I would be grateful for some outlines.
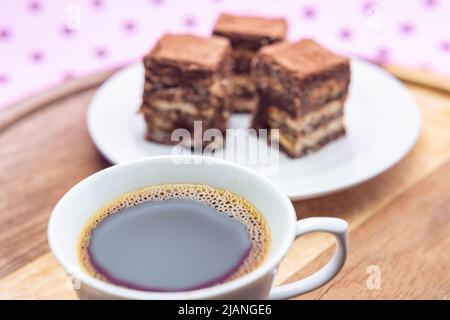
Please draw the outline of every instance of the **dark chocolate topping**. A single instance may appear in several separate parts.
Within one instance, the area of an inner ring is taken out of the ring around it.
[[[214,28],[214,33],[242,35],[247,36],[254,36],[273,39],[284,39],[287,29],[287,25],[285,19],[279,18],[266,18],[251,16],[241,16],[226,14],[221,14],[218,19]]]
[[[185,66],[188,70],[203,69],[214,70],[218,69],[230,49],[230,44],[227,39],[219,37],[206,38],[192,35],[181,35],[167,34],[162,37],[144,60],[150,59],[160,63]]]
[[[310,76],[316,75],[339,66],[340,65],[348,65],[349,61],[347,57],[340,56],[324,48],[314,41],[309,39],[305,39],[295,43],[284,42],[261,48],[260,55],[273,61],[283,67],[298,78],[303,79]]]

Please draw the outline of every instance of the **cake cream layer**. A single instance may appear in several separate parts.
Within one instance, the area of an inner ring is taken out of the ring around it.
[[[155,111],[165,112],[169,112],[171,111],[177,114],[192,116],[198,116],[202,118],[210,118],[214,116],[215,112],[214,108],[202,109],[197,108],[197,106],[192,103],[183,101],[172,101],[162,100],[153,99],[151,104],[143,107],[142,110],[145,114],[146,110],[151,109]]]
[[[342,79],[335,78],[331,78],[321,81],[316,81],[308,86],[308,90],[306,90],[301,98],[293,98],[294,95],[290,92],[290,86],[287,80],[283,79],[283,76],[276,73],[272,74],[267,74],[255,73],[253,76],[257,88],[262,91],[270,92],[270,99],[274,102],[291,100],[292,104],[291,108],[303,112],[291,112],[289,113],[299,115],[300,113],[304,115],[309,112],[313,112],[315,108],[329,100],[338,98],[347,94],[348,82]]]
[[[184,140],[180,140],[177,136],[176,139],[172,139],[172,131],[168,131],[158,128],[148,128],[145,137],[147,140],[159,143],[171,145],[181,144],[183,147],[192,148],[198,146],[203,147],[207,147],[211,149],[219,148],[223,146],[224,141],[223,139],[225,135],[224,134],[217,134],[214,139],[206,140],[201,136],[197,137],[192,134],[187,136]]]
[[[173,110],[177,110],[181,114],[188,114],[192,116],[198,115],[200,120],[206,117],[211,117],[218,112],[220,112],[227,108],[227,95],[225,86],[223,80],[216,80],[209,86],[207,91],[200,92],[193,88],[173,87],[175,88],[165,88],[149,92],[148,83],[145,84],[143,98],[143,103],[140,110],[143,112],[147,109],[154,109],[162,111]]]
[[[232,111],[239,112],[251,112],[255,109],[257,104],[258,98],[255,88],[250,76],[246,74],[236,74],[231,76],[229,80],[230,90],[230,106]]]
[[[232,90],[233,95],[236,96],[243,98],[253,98],[256,94],[255,87],[251,78],[249,75],[241,74],[236,74],[232,76],[231,76],[229,80],[230,86]]]
[[[220,107],[212,107],[208,109],[200,110],[191,104],[186,102],[178,101],[168,101],[160,100],[158,101],[153,101],[151,105],[144,104],[141,108],[141,110],[148,124],[158,121],[161,123],[166,123],[170,126],[175,128],[179,127],[184,128],[190,128],[194,121],[202,121],[203,125],[209,126],[210,125],[216,125],[220,128],[224,127],[229,117],[229,112]]]
[[[342,96],[347,90],[347,82],[340,79],[333,78],[314,83],[309,89],[309,90],[305,92],[305,100],[311,105],[318,105],[324,103],[327,99]]]
[[[283,131],[288,131],[294,134],[306,133],[312,131],[318,126],[330,119],[340,116],[342,117],[345,98],[341,99],[336,99],[328,102],[315,111],[309,113],[304,116],[301,116],[294,118],[276,106],[269,106],[266,111],[266,115],[267,123],[270,128],[277,128]]]
[[[146,108],[143,113],[147,126],[147,133],[146,138],[153,141],[161,143],[174,144],[178,143],[178,140],[172,140],[172,133],[177,129],[186,129],[193,137],[195,130],[195,122],[201,120],[201,133],[209,129],[215,129],[221,132],[225,132],[228,116],[228,112],[223,112],[220,114],[216,114],[212,117],[208,118],[200,119],[198,115],[191,115],[186,113],[182,114],[175,108],[163,111],[154,109]],[[201,136],[195,139],[195,144],[200,145],[208,144],[208,141],[202,142]]]
[[[226,96],[229,84],[229,80],[218,78],[214,78],[206,84],[206,83],[199,84],[194,82],[189,84],[189,86],[164,86],[162,83],[154,82],[146,78],[144,85],[143,96],[150,98],[152,97],[168,99],[177,98],[192,98],[199,99],[209,95],[221,96],[222,97]]]
[[[161,90],[175,88],[179,88],[187,90],[193,90],[198,93],[202,94],[220,85],[226,87],[228,84],[229,73],[225,76],[217,75],[212,75],[206,78],[198,79],[192,79],[181,74],[177,76],[175,80],[169,77],[158,75],[147,69],[145,69],[144,76],[145,81],[144,84],[144,93],[148,94]]]
[[[344,121],[343,117],[338,117],[327,122],[313,131],[312,132],[294,137],[281,131],[279,131],[276,135],[274,131],[271,131],[271,140],[279,142],[281,148],[286,151],[287,154],[292,157],[298,157],[312,151],[316,150],[327,143],[345,134]]]
[[[205,90],[214,82],[214,77],[210,75],[203,77],[193,78],[189,76],[184,75],[180,73],[174,76],[170,73],[165,73],[160,70],[158,74],[149,68],[147,66],[144,73],[148,92],[149,91],[154,91],[159,89],[175,87],[183,87],[200,88]]]
[[[229,111],[222,109],[210,109],[214,112],[209,111],[207,114],[189,113],[193,110],[190,105],[174,104],[162,101],[160,105],[144,105],[141,110],[141,111],[145,118],[145,121],[149,124],[157,124],[161,127],[165,127],[174,129],[179,128],[185,128],[189,129],[194,127],[194,121],[201,121],[204,129],[213,128],[217,128],[223,131],[226,127],[227,123],[230,114]],[[190,111],[187,112],[181,111],[180,107]]]

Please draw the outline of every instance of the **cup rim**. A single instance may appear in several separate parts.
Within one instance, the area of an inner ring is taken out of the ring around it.
[[[289,199],[276,184],[266,177],[242,165],[226,160],[210,157],[191,155],[168,155],[164,156],[156,156],[124,163],[112,166],[99,171],[91,175],[79,182],[65,193],[63,197],[57,203],[52,212],[48,224],[47,235],[50,251],[62,267],[76,279],[89,286],[110,295],[123,298],[136,299],[177,299],[181,300],[186,299],[206,299],[209,297],[219,296],[246,286],[252,283],[277,267],[277,266],[286,254],[295,237],[295,223],[297,219],[294,207]],[[233,167],[236,171],[246,175],[266,185],[266,187],[271,188],[278,200],[281,211],[290,216],[291,222],[289,227],[285,230],[283,239],[279,249],[265,260],[263,263],[254,270],[243,276],[231,281],[221,284],[194,290],[174,292],[164,292],[146,291],[127,288],[105,282],[94,277],[83,271],[79,263],[71,263],[62,249],[58,244],[55,226],[55,216],[62,214],[60,211],[70,194],[75,193],[93,180],[103,175],[112,174],[116,171],[143,163],[149,163],[161,161],[172,161],[177,157],[179,160],[188,159],[196,161],[211,161],[215,164],[220,164]]]

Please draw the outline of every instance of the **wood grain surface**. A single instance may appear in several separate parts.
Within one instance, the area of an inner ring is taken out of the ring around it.
[[[294,202],[299,217],[318,216],[334,216],[346,219],[350,226],[350,253],[348,261],[341,272],[332,282],[320,289],[298,298],[307,299],[358,299],[450,298],[450,93],[442,89],[434,90],[428,84],[421,86],[418,80],[408,86],[421,108],[423,119],[423,128],[417,144],[405,159],[388,171],[372,180],[354,188],[321,198]],[[47,220],[58,199],[76,183],[91,174],[109,165],[96,150],[88,135],[85,122],[86,108],[97,86],[109,73],[79,82],[69,90],[64,86],[56,90],[33,98],[37,103],[27,103],[33,112],[27,113],[23,107],[16,117],[11,115],[11,109],[0,110],[0,299],[75,299],[72,283],[48,251],[46,235]],[[291,282],[317,270],[331,255],[334,244],[331,237],[323,234],[311,234],[296,240],[280,267],[277,283]],[[373,268],[379,271],[381,285],[379,289],[367,287]]]

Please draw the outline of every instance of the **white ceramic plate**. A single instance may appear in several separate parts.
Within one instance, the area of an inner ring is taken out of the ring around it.
[[[357,60],[351,60],[352,79],[349,96],[345,108],[345,122],[347,133],[344,137],[327,145],[320,150],[299,159],[290,159],[281,152],[277,162],[268,169],[267,164],[262,165],[254,164],[248,166],[267,175],[292,199],[305,199],[327,194],[350,187],[367,180],[383,172],[402,159],[414,144],[420,131],[420,112],[415,102],[406,89],[401,83],[383,70],[373,65]],[[95,144],[105,157],[114,164],[151,156],[172,154],[173,147],[150,142],[144,139],[145,125],[141,115],[137,113],[140,105],[143,83],[143,67],[139,62],[120,71],[104,83],[98,90],[92,101],[88,111],[88,129]],[[249,145],[244,148],[226,148],[216,156],[239,162],[244,158],[240,152],[252,151],[263,143],[252,135],[248,137]],[[250,119],[245,115],[236,115],[231,117],[230,128],[246,128]]]

